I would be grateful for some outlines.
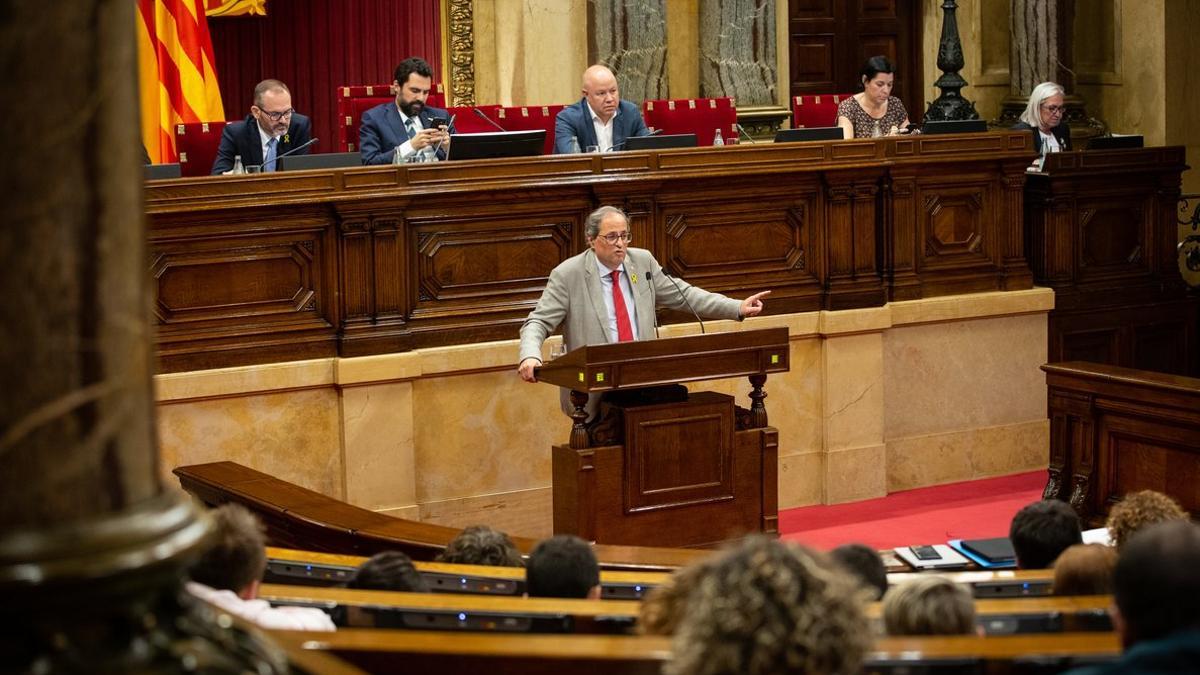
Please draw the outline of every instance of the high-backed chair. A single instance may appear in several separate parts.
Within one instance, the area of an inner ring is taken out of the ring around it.
[[[648,100],[643,103],[643,115],[646,125],[653,129],[660,129],[666,134],[695,133],[697,138],[697,146],[712,146],[716,130],[720,128],[723,139],[727,143],[736,142],[738,135],[736,124],[736,110],[733,99],[729,97],[720,98],[659,100]]]
[[[396,99],[389,83],[381,85],[366,85],[342,86],[337,88],[338,112],[340,123],[339,152],[352,152],[358,150],[359,131],[362,115],[365,111],[378,105]],[[432,107],[445,108],[444,86],[440,83],[436,83],[427,99],[426,104]]]
[[[216,157],[223,129],[227,122],[222,120],[214,122],[187,123],[175,125],[175,139],[182,177],[209,175]]]
[[[830,127],[837,125],[837,110],[839,103],[855,94],[819,94],[796,96],[792,97],[793,128]]]
[[[492,120],[497,120],[497,114],[501,106],[497,105],[481,105],[477,106],[455,106],[448,108],[451,119],[453,119],[456,132],[462,134],[493,132],[498,130],[492,124],[478,116],[473,110],[477,108]]]
[[[556,116],[566,106],[560,105],[507,107],[500,108],[496,114],[496,121],[507,131],[535,130],[540,129],[547,131],[543,150],[544,155],[554,154],[554,137]]]

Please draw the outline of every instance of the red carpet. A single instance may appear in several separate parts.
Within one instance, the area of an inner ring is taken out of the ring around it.
[[[948,539],[1006,537],[1012,517],[1021,507],[1040,498],[1046,478],[1045,470],[898,492],[882,498],[829,506],[800,507],[779,512],[779,527],[782,539],[799,542],[825,551],[845,543],[862,543],[876,549],[886,549],[904,545],[945,543]]]

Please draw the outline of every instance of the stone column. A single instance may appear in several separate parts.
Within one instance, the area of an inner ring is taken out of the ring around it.
[[[700,54],[700,97],[734,97],[738,108],[774,105],[776,100],[776,20],[774,0],[701,0],[699,28]]]
[[[189,659],[222,671],[272,665],[271,659],[239,659],[239,650],[215,647],[220,631],[180,594],[181,569],[204,542],[208,524],[188,501],[163,489],[158,480],[152,395],[152,341],[141,201],[141,176],[134,49],[135,4],[126,0],[81,0],[53,3],[11,0],[0,13],[0,61],[7,65],[0,86],[0,146],[6,150],[0,174],[7,195],[0,202],[0,374],[0,594],[4,599],[0,650],[6,666],[18,671],[139,672],[182,670]],[[209,636],[191,641],[185,633]]]
[[[618,77],[621,97],[639,104],[646,100],[668,98],[667,48],[668,42],[665,0],[588,0],[588,63],[602,63],[608,65]]]

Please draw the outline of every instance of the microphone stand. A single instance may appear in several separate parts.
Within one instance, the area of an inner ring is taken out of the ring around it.
[[[473,108],[473,112],[478,116],[487,122],[498,130],[502,132],[507,132],[507,130],[502,127],[485,114],[482,110],[476,107],[477,108]]]
[[[677,282],[671,274],[664,268],[661,269],[662,273],[675,287],[679,292],[686,305],[693,314],[700,326],[703,335],[706,331],[703,321],[698,313],[688,299],[684,290]]]
[[[258,172],[262,172],[262,168],[283,157],[286,157],[298,152],[316,143],[320,139],[316,138],[309,139],[309,141],[286,152],[278,155],[273,159],[257,165],[252,165]]]
[[[739,133],[745,137],[749,142],[753,143],[755,142],[753,138],[744,128],[740,123],[735,123],[735,126]]]

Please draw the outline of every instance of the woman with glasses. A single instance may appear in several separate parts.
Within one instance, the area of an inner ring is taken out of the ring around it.
[[[1051,82],[1043,82],[1033,89],[1026,108],[1020,116],[1020,122],[1013,126],[1012,130],[1030,130],[1033,134],[1035,150],[1039,153],[1065,151],[1070,150],[1070,131],[1065,119],[1064,90],[1061,85]]]

